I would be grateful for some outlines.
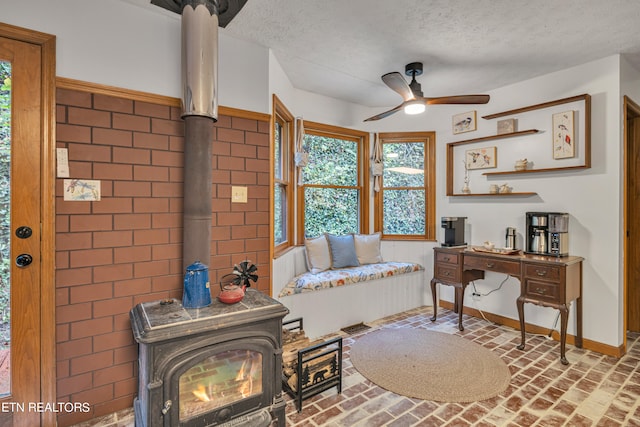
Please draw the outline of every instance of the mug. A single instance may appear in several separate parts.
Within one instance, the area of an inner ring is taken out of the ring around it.
[[[489,191],[490,193],[495,194],[499,192],[499,186],[496,184],[492,184]]]

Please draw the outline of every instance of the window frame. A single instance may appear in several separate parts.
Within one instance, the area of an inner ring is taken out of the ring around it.
[[[370,134],[362,131],[330,125],[314,122],[304,121],[305,135],[308,134],[355,141],[358,148],[358,160],[357,171],[358,183],[355,187],[359,192],[359,210],[358,215],[359,233],[365,233],[369,231],[370,181],[369,166],[370,144],[369,146]],[[297,200],[297,236],[299,244],[303,244],[305,239],[305,202],[304,193],[306,188],[346,188],[343,186],[338,186],[318,185],[314,184],[308,185],[302,182],[302,185],[298,185]]]
[[[270,127],[271,134],[270,141],[271,146],[270,167],[270,212],[270,237],[272,252],[272,258],[277,258],[295,246],[295,197],[295,167],[293,162],[295,150],[294,145],[295,134],[294,117],[279,98],[273,93],[272,98],[272,111]],[[286,224],[284,228],[287,237],[282,243],[275,243],[275,188],[277,184],[285,187],[286,202],[283,207]],[[275,176],[276,164],[276,145],[275,140],[277,123],[286,133],[280,142],[282,179]]]
[[[387,234],[384,233],[384,217],[383,194],[385,190],[383,176],[380,177],[380,191],[375,192],[374,201],[374,230],[381,232],[383,240],[419,240],[436,241],[436,228],[435,207],[436,201],[435,188],[435,168],[436,164],[435,160],[436,132],[393,132],[391,133],[378,133],[378,139],[380,144],[391,143],[413,143],[420,142],[425,144],[424,155],[424,187],[410,187],[410,189],[415,189],[422,188],[425,192],[425,233],[409,235]],[[389,187],[389,190],[408,189],[407,187]]]

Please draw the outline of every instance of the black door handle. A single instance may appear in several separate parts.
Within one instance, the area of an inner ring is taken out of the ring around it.
[[[32,230],[30,227],[26,226],[21,226],[16,229],[15,233],[18,238],[23,239],[29,238],[32,234]]]
[[[29,254],[21,254],[16,257],[16,265],[19,267],[25,267],[31,264],[33,260],[32,256]]]

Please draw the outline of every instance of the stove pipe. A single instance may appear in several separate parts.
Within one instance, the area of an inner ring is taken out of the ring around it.
[[[217,97],[218,41],[218,26],[226,27],[248,0],[151,0],[151,3],[181,15],[183,95],[182,99],[183,117],[185,124],[184,151],[184,188],[183,225],[183,269],[197,261],[209,266],[211,253],[212,187],[211,145],[213,141],[214,123],[217,119],[218,102]]]
[[[217,5],[207,0],[184,0],[183,4],[182,17],[182,77],[183,81],[182,116],[185,122],[184,155],[183,258],[183,270],[189,265],[197,261],[210,266],[212,207],[212,166],[211,162],[213,134],[213,124],[217,119],[217,66],[218,24]]]

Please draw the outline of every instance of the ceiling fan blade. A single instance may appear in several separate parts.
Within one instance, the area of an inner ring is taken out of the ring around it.
[[[398,72],[393,72],[385,74],[381,77],[384,83],[390,88],[396,92],[401,95],[404,101],[415,99],[414,93],[411,88],[402,75]]]
[[[429,105],[434,104],[484,104],[488,103],[490,99],[490,95],[460,95],[458,96],[451,96],[428,98],[424,98],[426,103]]]
[[[363,121],[369,121],[375,121],[389,116],[399,111],[403,108],[404,104],[404,103],[401,104],[392,109],[376,115],[368,118]]]

